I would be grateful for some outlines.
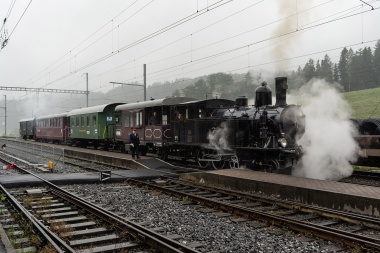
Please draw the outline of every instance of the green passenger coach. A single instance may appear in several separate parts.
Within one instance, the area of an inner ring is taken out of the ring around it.
[[[120,113],[114,111],[115,107],[124,103],[114,103],[110,104],[107,104],[73,110],[68,113],[70,120],[70,135],[71,145],[75,145],[81,147],[93,146],[96,150],[99,146],[106,150],[110,148],[116,148],[114,142],[115,124],[119,121]]]

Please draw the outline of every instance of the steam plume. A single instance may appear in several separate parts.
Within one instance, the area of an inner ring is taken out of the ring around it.
[[[301,165],[297,167],[293,174],[299,176],[317,179],[330,180],[337,180],[351,175],[353,170],[349,162],[354,162],[357,158],[358,146],[354,138],[356,130],[349,120],[350,112],[349,104],[343,100],[334,87],[323,80],[317,80],[313,79],[306,85],[301,88],[300,93],[301,98],[305,100],[307,104],[302,107],[306,116],[306,130],[304,135],[298,143],[303,146],[304,154],[302,158]]]
[[[229,144],[227,138],[228,135],[229,137],[229,133],[230,131],[226,122],[222,122],[221,125],[214,129],[216,130],[213,131],[208,133],[207,139],[209,140],[209,144],[213,146],[216,150],[229,150]]]

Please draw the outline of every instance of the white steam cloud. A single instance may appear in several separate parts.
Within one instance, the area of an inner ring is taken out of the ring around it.
[[[304,155],[299,166],[294,171],[292,175],[310,178],[326,180],[338,180],[351,175],[353,170],[350,162],[356,161],[359,148],[354,138],[356,134],[356,129],[349,120],[350,114],[350,108],[346,101],[341,97],[333,85],[319,79],[313,79],[306,85],[301,88],[298,95],[304,102],[302,108],[306,116],[306,130],[304,135],[298,143],[303,146]]]
[[[209,144],[213,146],[216,150],[220,151],[221,150],[228,150],[230,149],[227,137],[229,135],[229,131],[230,131],[226,123],[227,122],[222,122],[219,126],[212,131],[209,132],[207,138],[209,140]]]

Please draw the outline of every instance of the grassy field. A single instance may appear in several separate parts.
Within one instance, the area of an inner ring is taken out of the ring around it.
[[[348,101],[353,111],[352,118],[358,118],[362,119],[371,118],[380,118],[380,88],[374,88],[376,89],[371,89],[349,92],[342,94],[344,99]]]

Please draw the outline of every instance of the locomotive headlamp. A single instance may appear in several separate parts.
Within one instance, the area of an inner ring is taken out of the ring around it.
[[[287,142],[285,138],[280,138],[278,141],[279,145],[284,148],[286,148],[287,144]]]

